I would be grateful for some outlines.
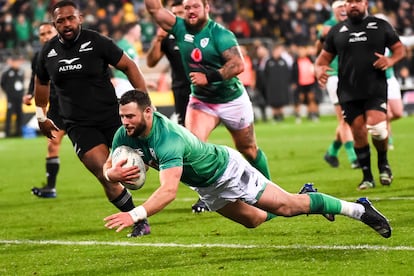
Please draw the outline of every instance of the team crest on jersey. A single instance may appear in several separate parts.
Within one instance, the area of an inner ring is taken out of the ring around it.
[[[79,52],[82,52],[89,51],[93,50],[93,47],[86,48],[91,44],[91,41],[87,41],[89,42],[86,42],[80,45]]]
[[[57,51],[56,53],[55,49],[51,49],[47,55],[48,58],[51,57],[57,56]]]
[[[199,48],[195,48],[195,50],[194,48],[191,54],[191,58],[196,62],[201,62],[202,58],[202,53],[200,49]]]
[[[377,22],[368,22],[367,26],[365,27],[368,29],[378,29]]]
[[[185,34],[184,37],[184,41],[192,43],[194,42],[194,35],[189,34]]]
[[[204,38],[200,40],[200,45],[203,49],[204,48],[208,45],[209,41],[209,38]]]

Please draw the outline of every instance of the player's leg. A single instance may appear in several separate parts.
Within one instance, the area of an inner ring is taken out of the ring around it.
[[[335,215],[339,214],[362,221],[376,231],[385,238],[391,237],[391,228],[386,218],[374,208],[370,202],[365,198],[358,199],[355,203],[346,201],[318,192],[302,194],[290,194],[275,184],[272,183],[267,185],[265,189],[255,205],[259,208],[274,214],[288,217],[303,214],[331,214]]]
[[[46,187],[52,189],[56,188],[56,180],[60,167],[60,161],[59,157],[60,147],[62,140],[65,134],[65,130],[60,130],[58,131],[52,131],[56,138],[52,139],[48,139],[47,151],[46,160],[46,172],[47,178]]]
[[[377,165],[380,173],[380,183],[383,185],[390,185],[393,179],[393,177],[387,156],[388,146],[388,134],[386,116],[385,110],[367,110],[367,127],[368,131],[371,136],[373,145],[376,149],[378,156],[378,161]]]
[[[246,92],[242,96],[226,104],[221,104],[217,107],[217,111],[222,122],[224,124],[231,134],[237,150],[248,160],[250,164],[261,172],[266,178],[270,179],[270,172],[266,155],[258,146],[257,143],[254,128],[254,115],[251,103]]]
[[[206,142],[210,134],[219,123],[220,121],[219,116],[215,115],[215,111],[210,107],[210,105],[203,102],[193,97],[190,97],[185,120],[185,127],[189,130],[202,141]]]
[[[358,189],[362,190],[376,187],[373,177],[371,167],[371,156],[365,117],[365,108],[364,110],[365,102],[363,101],[355,101],[353,102],[342,103],[341,106],[344,113],[344,117],[345,121],[349,124],[354,138],[354,146],[355,152],[357,156],[358,162],[362,170],[363,177],[362,181],[358,184]]]
[[[391,134],[391,121],[397,120],[403,116],[404,109],[401,94],[401,89],[398,80],[394,77],[387,79],[387,99],[388,97],[387,106],[387,111],[388,131],[389,135],[388,136],[388,149],[394,149],[393,138]]]

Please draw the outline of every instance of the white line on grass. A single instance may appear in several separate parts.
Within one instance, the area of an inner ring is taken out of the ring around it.
[[[224,248],[247,249],[287,249],[310,250],[368,250],[399,251],[414,251],[414,247],[410,246],[387,246],[365,245],[313,245],[254,245],[232,244],[189,244],[167,243],[143,243],[121,242],[84,241],[74,241],[52,240],[42,240],[38,241],[34,240],[0,240],[0,244],[45,245],[57,245],[80,246],[88,246],[92,245],[99,246],[115,246],[148,247],[162,247],[197,248]]]
[[[399,201],[403,200],[412,201],[414,200],[414,197],[383,197],[379,198],[375,197],[370,197],[368,198],[372,201]],[[196,201],[198,197],[188,198],[189,197],[184,197],[182,198],[177,198],[173,201],[188,202],[194,202]],[[341,197],[342,200],[354,201],[358,197]],[[141,198],[137,197],[133,199],[135,200],[133,201],[141,202],[147,200],[147,198]]]

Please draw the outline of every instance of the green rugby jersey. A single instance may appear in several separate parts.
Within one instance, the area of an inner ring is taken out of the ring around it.
[[[144,138],[128,136],[124,127],[120,127],[114,136],[112,150],[121,145],[126,145],[136,150],[141,156],[146,164],[158,170],[181,166],[183,167],[183,173],[181,177],[181,181],[189,186],[198,187],[205,187],[210,185],[216,181],[224,172],[227,166],[229,159],[228,151],[225,147],[208,143],[203,143],[187,129],[171,121],[160,113],[154,111],[153,118],[153,124],[150,134]]]
[[[221,54],[230,48],[238,45],[237,40],[233,33],[217,23],[209,19],[205,27],[200,32],[192,32],[186,28],[184,19],[177,17],[175,24],[170,32],[174,35],[177,44],[179,48],[185,71],[188,78],[190,72],[201,72],[205,73],[209,70],[218,70],[226,63]],[[227,80],[210,83],[205,86],[191,86],[192,94],[202,101],[210,103],[225,103],[233,100],[241,96],[244,90],[243,83],[236,77]]]

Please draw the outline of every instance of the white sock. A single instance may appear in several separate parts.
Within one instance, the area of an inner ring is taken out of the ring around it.
[[[340,200],[341,204],[341,214],[355,219],[360,220],[362,215],[365,213],[365,208],[363,205],[356,203]]]

